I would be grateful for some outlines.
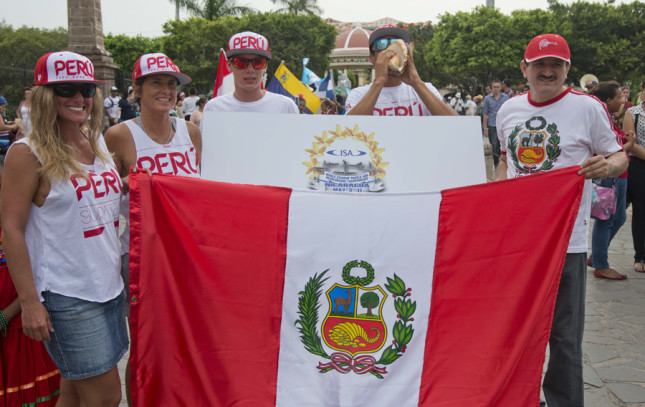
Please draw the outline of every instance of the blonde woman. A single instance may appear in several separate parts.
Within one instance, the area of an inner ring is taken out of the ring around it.
[[[0,206],[2,222],[2,239],[9,270],[17,291],[22,311],[23,331],[32,339],[43,342],[62,375],[59,406],[118,406],[121,399],[121,385],[116,365],[127,350],[128,344],[126,323],[123,312],[124,295],[123,284],[119,271],[118,212],[122,183],[101,134],[102,98],[96,87],[93,65],[85,56],[63,51],[47,54],[40,58],[35,69],[35,86],[30,96],[33,131],[25,138],[17,141],[8,152],[3,173]]]

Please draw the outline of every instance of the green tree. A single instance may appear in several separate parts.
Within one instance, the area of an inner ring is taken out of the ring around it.
[[[269,81],[282,60],[298,78],[302,73],[302,57],[309,57],[310,61],[307,66],[316,73],[321,74],[328,70],[330,60],[329,56],[334,46],[336,34],[336,29],[315,15],[300,15],[277,13],[254,13],[238,17],[223,17],[212,20],[194,18],[184,21],[169,21],[164,26],[164,31],[167,35],[162,38],[163,49],[184,72],[191,76],[196,87],[201,90],[213,88],[219,60],[219,48],[226,49],[228,38],[237,32],[248,31],[258,32],[268,38],[273,57],[269,64],[267,71]],[[293,27],[302,27],[307,29],[298,30]]]
[[[636,80],[645,74],[645,60],[641,57],[645,52],[645,4],[638,1],[628,4],[615,5],[611,2],[603,3],[590,3],[577,1],[569,5],[562,4],[555,0],[550,0],[549,9],[559,22],[558,31],[566,38],[571,50],[572,58],[572,67],[569,73],[570,81],[577,84],[580,77],[586,73],[593,73],[601,80],[615,80],[622,82]]]
[[[502,78],[517,70],[517,65],[521,58],[521,47],[514,37],[509,16],[503,14],[498,10],[482,6],[476,8],[471,12],[460,12],[442,15],[435,28],[433,39],[426,47],[426,61],[431,69],[435,72],[438,84],[443,85],[450,83],[455,84],[461,89],[471,93],[482,84],[488,83],[495,78]]]
[[[378,295],[373,292],[367,292],[362,294],[360,298],[360,302],[362,307],[367,308],[367,316],[373,316],[372,309],[378,307],[380,300]]]
[[[106,50],[112,54],[114,60],[119,66],[115,73],[116,85],[124,90],[127,85],[131,83],[131,77],[134,65],[137,59],[142,55],[148,53],[163,52],[161,38],[149,38],[138,35],[134,37],[130,37],[122,34],[118,35],[107,34],[104,38],[104,43]]]
[[[494,79],[510,78],[515,84],[523,82],[522,74],[519,66],[525,48],[531,38],[538,34],[555,30],[556,26],[552,13],[544,10],[522,10],[513,12],[510,16],[503,14],[498,10],[480,6],[469,12],[458,12],[454,14],[443,14],[434,28],[434,34],[430,42],[425,45],[425,59],[434,81],[439,85],[454,84],[463,91],[473,94],[483,92],[483,87]]]
[[[319,7],[316,0],[270,0],[275,4],[279,4],[283,6],[279,11],[288,13],[297,14],[313,14],[317,15],[321,14],[323,10]]]
[[[23,26],[17,29],[0,21],[0,54],[2,58],[0,62],[0,93],[8,100],[7,117],[13,119],[13,112],[23,97],[23,86],[34,86],[34,70],[37,60],[46,53],[58,51],[67,48],[67,30],[63,28],[51,29],[42,29]]]
[[[194,86],[199,92],[205,94],[212,89],[216,78],[220,54],[219,49],[225,48],[229,37],[236,32],[230,23],[229,18],[222,18],[214,20],[207,20],[195,17],[184,21],[169,21],[164,24],[163,30],[167,35],[161,38],[162,48],[165,52],[185,74],[189,75],[192,79],[190,86]]]
[[[427,81],[434,80],[433,75],[426,62],[426,51],[427,49],[425,45],[432,41],[434,33],[434,28],[429,20],[425,22],[413,23],[406,25],[400,24],[401,27],[406,29],[410,34],[410,44],[413,51],[413,57],[415,66],[422,80]]]

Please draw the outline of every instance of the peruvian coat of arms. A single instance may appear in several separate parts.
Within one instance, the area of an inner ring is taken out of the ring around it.
[[[405,286],[404,282],[395,274],[384,283],[385,290],[379,285],[369,286],[375,280],[375,272],[372,266],[364,261],[355,260],[347,263],[343,269],[342,276],[344,284],[334,283],[323,293],[323,287],[329,278],[325,276],[330,270],[312,276],[299,294],[298,312],[299,318],[294,324],[299,327],[301,341],[307,351],[327,360],[320,361],[317,367],[322,374],[333,371],[340,373],[370,374],[381,379],[387,373],[386,366],[394,362],[404,354],[414,332],[412,324],[417,304],[410,299],[412,289]],[[383,316],[383,309],[392,302],[397,314],[397,319],[391,328],[392,343],[386,347],[389,327]],[[356,268],[364,269],[364,277],[351,276],[351,271]],[[325,316],[320,327],[318,315],[321,305]],[[332,353],[328,354],[326,349],[331,349]]]
[[[523,126],[518,124],[513,130],[509,136],[507,149],[514,166],[519,174],[528,174],[540,172],[552,169],[554,165],[561,153],[560,142],[556,123],[548,124],[545,118],[541,116],[535,116],[525,122]]]

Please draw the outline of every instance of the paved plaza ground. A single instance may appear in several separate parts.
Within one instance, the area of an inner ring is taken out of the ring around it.
[[[585,384],[585,407],[645,407],[645,274],[633,272],[633,253],[631,235],[631,210],[628,210],[627,222],[612,241],[609,251],[610,265],[621,273],[628,274],[628,279],[624,281],[615,281],[599,279],[593,276],[593,269],[588,268],[586,321],[584,338]],[[119,367],[123,383],[126,354]],[[127,406],[124,400],[120,406]]]

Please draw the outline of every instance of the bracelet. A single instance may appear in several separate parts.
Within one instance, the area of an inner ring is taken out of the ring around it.
[[[2,336],[6,338],[7,334],[8,321],[6,319],[2,311],[0,309],[0,324],[2,327]]]

